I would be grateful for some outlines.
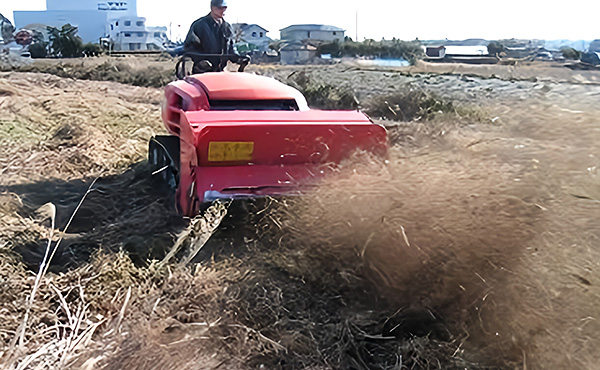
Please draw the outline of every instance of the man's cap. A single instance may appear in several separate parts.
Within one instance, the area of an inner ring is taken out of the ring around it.
[[[211,0],[211,6],[218,7],[227,7],[227,1],[225,0]]]

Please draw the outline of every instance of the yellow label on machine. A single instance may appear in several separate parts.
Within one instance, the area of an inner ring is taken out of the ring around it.
[[[254,142],[210,142],[208,152],[208,161],[214,162],[237,161],[251,161],[254,149]]]

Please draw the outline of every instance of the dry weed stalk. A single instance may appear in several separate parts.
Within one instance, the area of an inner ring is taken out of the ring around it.
[[[32,291],[28,299],[24,316],[9,346],[9,359],[8,363],[13,367],[20,353],[24,352],[25,342],[25,337],[33,305],[42,282],[47,273],[50,264],[58,249],[68,229],[80,208],[87,197],[94,189],[93,188],[99,178],[98,176],[90,185],[78,204],[62,232],[60,237],[52,249],[52,242],[55,228],[56,212],[56,208],[52,203],[49,207],[51,224],[45,253],[37,274]],[[72,316],[63,298],[59,294],[59,300],[61,300],[61,304],[65,303],[63,308],[69,317],[69,323],[71,327],[71,334],[66,338],[64,338],[58,342],[63,345],[63,355],[61,362],[73,348],[71,344],[74,340],[79,344],[81,338],[79,332],[80,325],[87,307],[81,305],[75,317]],[[16,367],[19,370],[28,366],[23,364],[29,363],[45,353],[43,347],[32,355],[26,357],[24,361]],[[83,300],[83,294],[82,289],[80,286],[81,297]]]
[[[34,301],[42,279],[45,273],[46,267],[49,262],[53,258],[49,254],[54,233],[55,228],[56,208],[52,203],[50,206],[51,213],[50,215],[51,225],[49,233],[47,246],[45,252],[38,274],[36,276],[35,282],[30,296],[27,302],[26,311],[23,319],[17,330],[15,335],[10,344],[10,353],[14,355],[18,352],[22,351],[24,346],[24,339],[31,310]]]
[[[247,332],[257,336],[263,347],[268,351],[271,349],[276,353],[282,352],[287,353],[288,351],[286,347],[262,334],[260,331],[253,329],[245,325],[233,324],[229,327],[232,327],[242,329]]]
[[[217,202],[212,205],[203,213],[191,219],[189,226],[184,231],[180,233],[175,243],[169,252],[159,264],[157,268],[161,269],[168,265],[186,243],[189,242],[189,253],[180,261],[180,266],[184,266],[190,263],[193,258],[197,255],[219,226],[226,215],[228,210],[229,204],[225,204]]]

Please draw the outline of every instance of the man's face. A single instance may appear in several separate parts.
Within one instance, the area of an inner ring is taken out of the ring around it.
[[[220,7],[212,6],[211,8],[211,12],[214,18],[220,19],[224,17],[225,12],[227,9],[227,7]]]

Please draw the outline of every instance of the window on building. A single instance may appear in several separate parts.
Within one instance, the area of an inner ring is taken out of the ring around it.
[[[141,32],[136,34],[138,35],[136,36],[140,37],[144,37],[144,33]]]
[[[125,32],[124,37],[131,37],[131,34],[130,33],[126,33]]]
[[[252,32],[252,37],[257,37],[257,32]]]
[[[263,32],[260,32],[260,37],[261,39],[264,35]]]
[[[127,26],[131,26],[131,21],[124,21],[124,25]]]
[[[333,34],[334,36],[338,34],[337,33],[336,31],[333,31]]]
[[[119,22],[117,20],[116,24],[117,28],[119,26]]]
[[[155,32],[154,35],[154,37],[158,38],[161,37],[161,33],[159,32]]]
[[[137,20],[136,25],[140,27],[144,26],[144,22],[142,21],[138,21]]]

